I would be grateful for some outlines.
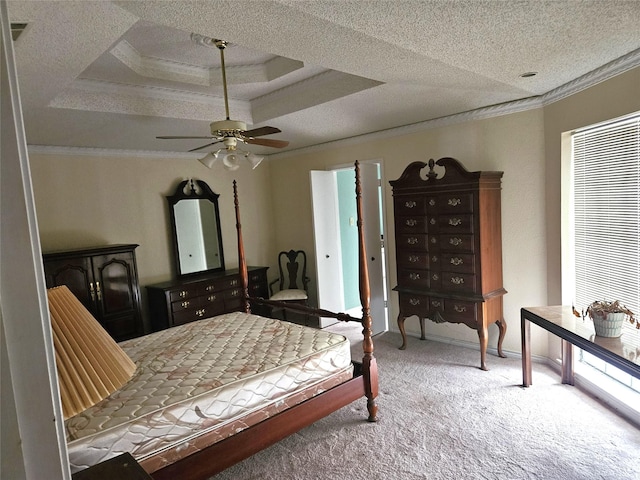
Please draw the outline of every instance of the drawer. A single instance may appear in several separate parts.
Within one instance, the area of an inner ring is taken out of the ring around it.
[[[432,217],[432,221],[435,218],[434,224],[437,223],[438,233],[466,233],[470,234],[473,233],[473,218],[471,214],[449,214],[445,215],[438,215],[437,217]]]
[[[268,288],[265,284],[259,283],[261,284],[257,284],[253,283],[255,284],[250,284],[248,290],[249,292],[249,296],[254,297],[263,297],[265,298],[269,296],[268,293]]]
[[[170,302],[174,302],[189,299],[195,297],[199,295],[199,284],[195,283],[197,284],[183,285],[178,289],[169,291]]]
[[[429,257],[428,253],[424,252],[399,252],[397,256],[397,261],[398,267],[406,267],[410,269],[429,269]]]
[[[422,196],[409,196],[401,196],[394,198],[394,210],[396,215],[409,215],[420,216],[425,214],[427,210],[426,207],[426,199]]]
[[[427,233],[428,229],[426,217],[422,216],[398,216],[396,222],[396,233],[406,233],[410,234],[417,233]]]
[[[463,323],[472,328],[477,328],[477,317],[478,303],[449,299],[445,301],[445,311],[443,315],[447,322],[454,323]]]
[[[423,252],[428,250],[428,236],[425,234],[420,234],[408,235],[404,234],[398,236],[398,242],[397,247],[400,251],[404,250],[419,251],[423,251]]]
[[[429,298],[428,296],[399,293],[399,304],[402,315],[406,316],[417,315],[423,317],[425,317],[429,309]]]
[[[442,256],[441,268],[449,272],[458,273],[467,273],[471,274],[475,273],[475,259],[474,255],[470,254],[443,253]]]
[[[173,313],[179,312],[187,310],[193,310],[201,306],[201,297],[193,296],[186,299],[182,299],[171,303],[171,309]]]
[[[473,293],[475,290],[475,275],[462,273],[450,272],[442,272],[441,287],[444,291],[450,292],[467,293]]]
[[[180,325],[192,322],[204,318],[204,309],[191,309],[174,313],[172,317],[173,321],[172,326]]]
[[[242,308],[242,288],[235,288],[224,292],[224,305],[225,311],[236,311]]]
[[[249,296],[255,297],[259,297],[268,298],[269,296],[268,285],[267,280],[266,269],[261,271],[255,272],[249,274],[249,283],[248,288],[249,292]]]
[[[400,286],[415,290],[425,290],[430,288],[430,272],[427,270],[419,270],[398,268],[398,283]]]
[[[441,252],[449,252],[470,253],[474,253],[474,239],[473,235],[463,234],[444,234],[436,237],[431,237],[437,239],[436,243]]]
[[[449,193],[431,196],[428,198],[427,205],[427,211],[434,214],[453,213],[473,213],[473,193]]]
[[[200,294],[206,294],[216,292],[220,292],[235,287],[239,287],[241,283],[239,275],[232,275],[234,276],[229,276],[219,279],[211,280],[201,283]]]

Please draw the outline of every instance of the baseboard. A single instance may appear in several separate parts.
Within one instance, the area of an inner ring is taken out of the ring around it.
[[[438,342],[472,349],[480,352],[480,346],[478,342],[471,342],[437,335],[427,334],[425,336],[427,340],[437,341]],[[509,357],[520,358],[522,357],[521,352],[508,350],[503,348],[503,353]],[[549,359],[546,357],[532,354],[531,358],[532,362],[539,363],[546,363]],[[487,346],[487,353],[498,357],[497,347]],[[415,338],[419,338],[418,334],[407,333],[407,335]]]

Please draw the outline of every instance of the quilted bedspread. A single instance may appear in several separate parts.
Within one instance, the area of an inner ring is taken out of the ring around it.
[[[129,452],[150,472],[214,443],[352,377],[349,341],[343,336],[241,312],[236,312],[184,325],[120,343],[124,350],[138,366],[133,378],[111,396],[65,422],[70,462],[74,472],[124,452]]]

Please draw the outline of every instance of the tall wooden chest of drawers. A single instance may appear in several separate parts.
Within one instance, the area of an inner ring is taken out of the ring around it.
[[[146,286],[148,297],[151,328],[156,331],[225,313],[242,310],[242,295],[240,275],[238,269],[233,269],[201,276],[197,276]],[[268,298],[267,267],[249,267],[249,296]],[[265,312],[253,308],[253,313],[264,315]]]
[[[455,158],[442,158],[435,162],[414,162],[407,167],[399,179],[390,182],[393,190],[397,272],[397,285],[394,289],[399,293],[399,308],[398,325],[403,338],[401,349],[406,349],[405,318],[416,315],[420,320],[421,338],[425,338],[424,323],[425,317],[437,323],[462,323],[477,330],[481,349],[481,369],[486,370],[486,352],[488,341],[488,326],[495,322],[499,328],[498,353],[502,358],[502,344],[506,331],[506,324],[504,320],[502,297],[506,293],[502,283],[501,213],[501,172],[469,172]],[[437,173],[442,169],[435,166],[444,167],[444,173]]]

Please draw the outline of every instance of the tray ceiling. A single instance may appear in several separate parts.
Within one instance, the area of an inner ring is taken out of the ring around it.
[[[271,125],[283,132],[269,137],[291,141],[285,150],[251,146],[254,153],[281,153],[428,121],[478,109],[540,97],[588,76],[618,61],[618,70],[632,68],[640,57],[640,2],[630,1],[322,1],[214,1],[32,1],[9,2],[10,22],[27,24],[14,44],[29,147],[50,147],[180,153],[203,144],[198,140],[158,140],[157,135],[209,135],[209,122],[225,118],[218,49],[192,41],[192,33],[231,42],[225,53],[231,119],[245,121],[250,128]],[[534,77],[522,78],[524,72],[538,72]]]

